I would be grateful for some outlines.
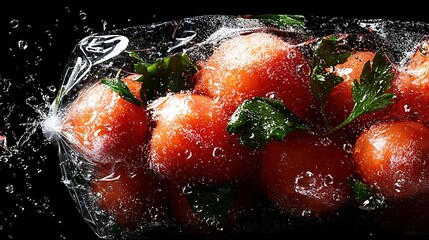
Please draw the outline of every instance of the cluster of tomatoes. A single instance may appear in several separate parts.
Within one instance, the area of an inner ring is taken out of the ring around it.
[[[378,197],[385,206],[401,205],[404,201],[415,205],[429,193],[429,57],[426,53],[427,44],[423,41],[406,66],[393,66],[394,78],[388,91],[396,95],[393,104],[381,110],[363,115],[348,125],[332,133],[316,129],[296,130],[288,134],[280,141],[273,140],[263,147],[255,149],[243,146],[236,135],[226,131],[229,119],[240,104],[255,97],[265,97],[280,100],[286,108],[300,118],[315,125],[322,125],[315,100],[310,90],[311,61],[298,47],[271,33],[256,32],[227,39],[217,47],[209,58],[203,61],[194,77],[195,87],[191,90],[168,94],[158,98],[142,107],[129,102],[110,89],[98,83],[83,91],[70,106],[62,122],[62,131],[68,142],[95,165],[94,176],[90,184],[96,204],[124,228],[137,229],[148,223],[169,220],[185,231],[216,231],[232,229],[247,221],[263,203],[269,203],[281,214],[302,218],[321,218],[338,214],[345,206],[357,208],[364,206],[365,202],[357,202],[351,179],[358,181],[373,193],[367,200]],[[352,86],[354,80],[359,81],[364,64],[373,61],[375,51],[354,49],[347,60],[334,68],[334,73],[345,80],[336,86],[327,98],[326,113],[331,124],[338,124],[348,116],[353,109]],[[139,74],[131,74],[121,79],[139,100],[141,82],[133,81],[139,78]],[[401,216],[405,214],[410,208],[402,209]]]

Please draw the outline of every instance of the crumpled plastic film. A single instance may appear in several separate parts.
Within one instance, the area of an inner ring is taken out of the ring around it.
[[[317,16],[305,16],[304,25],[282,25],[252,16],[239,16],[209,15],[191,17],[172,21],[156,23],[113,30],[102,33],[95,33],[83,39],[76,45],[65,67],[57,97],[51,106],[48,119],[43,124],[45,136],[58,146],[59,163],[63,182],[69,190],[79,212],[98,236],[107,239],[120,237],[131,238],[147,238],[160,235],[179,235],[184,233],[170,217],[131,229],[118,227],[116,220],[97,205],[95,196],[90,187],[90,182],[94,179],[95,163],[79,153],[60,129],[60,125],[71,103],[77,98],[78,94],[93,85],[102,77],[114,77],[120,69],[131,69],[134,63],[133,59],[129,56],[128,51],[137,52],[144,61],[149,62],[178,53],[186,53],[192,62],[204,61],[222,41],[240,35],[255,32],[271,32],[297,45],[303,44],[316,38],[334,34],[350,34],[355,42],[369,48],[376,46],[384,51],[392,62],[400,66],[405,65],[429,31],[429,23],[396,21],[381,19],[352,19]],[[289,219],[272,219],[268,217],[245,226],[236,232],[249,232],[256,231],[266,233],[293,231],[296,224]],[[265,214],[269,216],[272,209],[267,209]],[[307,222],[299,222],[304,226]]]

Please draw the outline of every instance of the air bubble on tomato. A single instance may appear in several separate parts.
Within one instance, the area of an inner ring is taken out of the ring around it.
[[[130,163],[140,160],[135,157],[139,150],[140,146],[145,142],[148,134],[148,112],[144,107],[135,105],[125,100],[116,93],[99,82],[83,91],[69,107],[67,112],[62,121],[61,132],[65,137],[65,139],[90,161],[98,164],[109,165],[111,166],[118,162],[124,161]],[[134,81],[140,75],[131,75],[123,79],[124,82],[136,96],[139,96],[139,90],[142,83]]]
[[[357,140],[353,152],[354,158],[359,174],[366,183],[370,185],[376,186],[386,199],[402,199],[411,197],[421,193],[429,191],[429,129],[423,125],[413,121],[405,120],[403,121],[394,121],[375,124],[361,134]]]
[[[278,36],[268,33],[258,32],[250,34],[238,36],[223,42],[216,48],[214,52],[203,64],[202,68],[197,75],[197,83],[195,89],[197,93],[201,93],[217,100],[226,108],[228,114],[232,114],[241,103],[247,99],[255,97],[263,97],[275,93],[275,96],[285,104],[287,108],[303,119],[308,115],[307,111],[312,98],[309,87],[310,75],[311,70],[307,63],[305,58],[301,53],[298,47],[290,44]]]
[[[312,133],[300,130],[290,133],[281,142],[273,141],[268,144],[265,148],[262,160],[262,181],[267,196],[280,210],[296,216],[315,217],[325,216],[333,214],[349,200],[351,195],[351,190],[348,184],[348,179],[354,172],[351,155],[343,150],[343,144],[334,137],[313,135]]]
[[[163,177],[177,183],[196,183],[213,184],[236,180],[244,180],[254,175],[259,166],[259,152],[241,146],[236,138],[226,132],[228,116],[218,102],[207,97],[190,93],[168,95],[153,102],[150,107],[156,123],[150,142],[149,160],[151,168]]]

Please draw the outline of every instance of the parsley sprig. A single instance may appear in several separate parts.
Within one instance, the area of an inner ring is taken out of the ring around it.
[[[129,56],[137,61],[134,65],[134,72],[141,75],[141,77],[135,81],[142,82],[140,93],[141,101],[133,94],[120,77],[120,69],[115,78],[105,78],[101,79],[101,82],[111,89],[119,94],[124,99],[138,106],[144,106],[149,102],[161,96],[165,96],[168,92],[180,92],[180,91],[192,89],[194,85],[192,79],[198,68],[194,65],[186,54],[175,54],[168,57],[158,59],[151,63],[146,63],[136,52],[128,51]]]
[[[114,78],[104,78],[100,80],[102,84],[119,94],[119,96],[131,103],[132,103],[138,106],[145,106],[145,102],[141,101],[136,97],[122,80],[120,76],[121,70],[119,70]]]
[[[350,55],[349,52],[339,50],[339,37],[334,35],[319,40],[316,45],[312,59],[312,67],[310,88],[313,95],[319,104],[321,114],[326,129],[331,129],[326,111],[326,105],[327,99],[334,87],[343,82],[343,78],[334,74],[334,69],[336,65],[346,62]],[[330,69],[330,71],[326,71],[326,69]]]
[[[304,129],[309,128],[307,124],[285,108],[284,104],[278,100],[262,97],[257,97],[252,99],[246,100],[242,103],[230,118],[227,127],[227,132],[240,134],[239,140],[242,145],[252,148],[260,148],[267,144],[272,139],[280,141],[289,133],[298,129]]]
[[[363,114],[377,111],[382,109],[393,103],[392,99],[396,98],[395,94],[387,92],[391,88],[391,83],[394,77],[394,73],[392,71],[392,65],[385,57],[382,51],[380,50],[376,52],[371,65],[370,61],[367,61],[364,66],[359,81],[355,79],[352,86],[352,94],[354,102],[354,106],[349,116],[340,124],[331,130],[331,132],[338,130],[351,122]]]

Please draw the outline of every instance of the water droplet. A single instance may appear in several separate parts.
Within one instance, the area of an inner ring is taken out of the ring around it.
[[[53,85],[51,85],[46,88],[51,92],[55,92],[56,91],[56,87]]]
[[[45,32],[50,39],[52,39],[52,32],[50,30],[46,30]]]
[[[218,158],[224,156],[224,149],[219,147],[215,147],[213,150],[212,155],[214,158]]]
[[[13,193],[14,191],[14,186],[11,184],[7,184],[5,188],[6,192],[9,193]]]
[[[320,143],[324,146],[329,146],[332,142],[332,140],[328,138],[322,138],[320,141]]]
[[[112,129],[113,128],[109,125],[111,124],[105,124],[105,127],[107,131],[111,131]]]
[[[405,112],[407,113],[411,112],[411,109],[406,103],[403,107]]]
[[[24,40],[19,40],[18,43],[18,48],[24,50],[26,50],[28,47],[28,42],[27,42]]]
[[[93,33],[93,29],[88,26],[84,26],[83,28],[84,32],[88,34],[92,34]]]
[[[81,20],[85,20],[87,16],[87,14],[81,10],[79,12],[79,16]]]
[[[345,143],[344,145],[343,143],[343,150],[347,153],[351,153],[353,149],[353,145],[349,143]]]
[[[7,150],[7,137],[0,132],[0,148],[4,148],[3,149]]]
[[[107,27],[107,21],[105,20],[103,20],[101,21],[102,25],[102,30],[105,31],[106,31]]]
[[[10,24],[11,28],[17,28],[19,25],[19,20],[15,19],[14,19],[10,21]]]
[[[333,176],[331,174],[327,174],[326,176],[325,174],[324,180],[326,185],[330,185],[333,184],[334,180]]]
[[[295,58],[297,54],[295,50],[293,49],[292,49],[288,52],[287,56],[290,60],[291,59]]]
[[[306,210],[308,209],[304,210],[303,210],[301,214],[302,217],[307,217],[311,216],[312,213],[311,210]]]

